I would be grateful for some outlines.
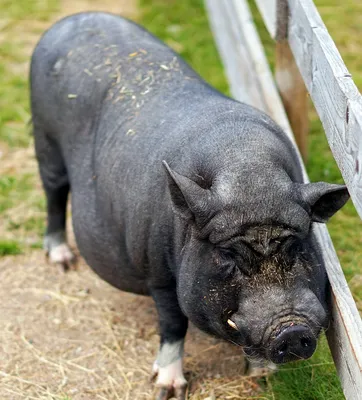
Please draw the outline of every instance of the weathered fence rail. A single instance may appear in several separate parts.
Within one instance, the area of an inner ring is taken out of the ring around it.
[[[213,33],[229,80],[232,96],[241,101],[251,104],[272,116],[287,133],[293,143],[297,142],[303,156],[306,160],[306,137],[308,128],[306,87],[309,92],[323,125],[329,143],[358,213],[362,218],[362,98],[342,60],[315,7],[312,0],[255,0],[265,21],[268,31],[276,41],[276,84],[272,75],[246,0],[205,0]],[[342,270],[327,229],[324,224],[314,224],[315,235],[320,244],[331,288],[331,324],[327,334],[328,340],[346,398],[350,400],[362,399],[362,322]],[[304,182],[309,181],[304,167]],[[283,101],[278,94],[277,85]]]

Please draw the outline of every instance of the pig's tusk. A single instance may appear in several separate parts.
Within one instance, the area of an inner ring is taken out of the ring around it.
[[[227,322],[233,329],[238,330],[238,328],[235,322],[230,319],[228,319]]]

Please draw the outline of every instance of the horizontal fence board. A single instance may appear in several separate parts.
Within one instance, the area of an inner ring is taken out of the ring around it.
[[[246,39],[241,37],[242,33],[239,30],[239,26],[233,17],[228,14],[233,11],[227,0],[212,0],[208,9],[210,22],[213,30],[221,33],[215,39],[220,54],[230,83],[230,90],[233,97],[250,104],[260,104],[263,109],[266,107],[262,97],[260,88],[256,83],[255,74],[251,67],[251,61],[248,55],[248,51],[244,44]],[[205,4],[208,6],[209,2]]]
[[[271,115],[283,128],[295,146],[295,141],[265,57],[259,54],[264,52],[257,34],[248,6],[244,0],[225,0],[228,8],[226,12],[224,0],[205,0],[210,19],[211,25],[224,65],[228,65],[226,73],[231,86],[233,95],[237,100],[246,102],[255,106]],[[331,350],[338,372],[346,398],[350,400],[361,399],[362,387],[362,322],[340,265],[327,229],[324,224],[314,224],[314,234],[320,245],[324,262],[330,283],[331,291],[331,302],[330,306],[332,317],[328,337]],[[352,132],[344,141],[349,152],[360,151],[357,135],[360,128],[360,114],[359,99],[349,101],[349,117],[348,130]],[[255,86],[262,94],[265,99],[261,101],[255,96],[246,96],[244,87],[237,88],[243,81],[237,76],[238,70],[240,75],[253,77]],[[300,54],[300,61],[304,62],[306,66],[313,65],[311,61],[311,51],[313,47],[310,42],[301,40],[293,46]],[[234,25],[234,31],[240,32],[238,36],[230,38],[230,32],[222,28],[228,25]],[[297,151],[303,170],[304,182],[309,181],[298,150]],[[243,57],[248,52],[247,58],[248,62],[240,63],[242,56],[240,51],[243,47]],[[228,47],[222,47],[224,43],[228,43]],[[235,39],[243,43],[235,43]],[[312,69],[309,76],[313,76]],[[251,68],[249,72],[244,71]]]
[[[327,267],[328,276],[331,286],[331,321],[330,326],[327,332],[327,337],[346,399],[353,400],[362,399],[362,325],[360,317],[342,270],[329,235],[327,229],[322,229],[322,225],[318,225],[315,230],[316,237],[324,251],[323,257]]]
[[[330,147],[350,193],[353,202],[358,213],[362,219],[362,98],[335,45],[327,31],[312,1],[308,0],[289,0],[289,22],[288,35],[290,46],[306,85],[323,125]]]
[[[212,30],[215,34],[215,39],[225,70],[230,86],[231,95],[240,101],[253,105],[272,116],[289,135],[292,141],[295,140],[280,98],[276,90],[272,75],[265,56],[260,39],[253,23],[249,8],[244,1],[232,0],[209,0],[205,2],[207,8]],[[260,79],[264,82],[263,86],[260,85]]]

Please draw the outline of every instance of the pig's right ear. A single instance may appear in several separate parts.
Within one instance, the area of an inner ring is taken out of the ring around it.
[[[303,200],[309,205],[312,220],[316,222],[324,223],[342,207],[346,203],[349,198],[349,194],[345,185],[331,184],[323,182],[318,182],[316,183],[300,184],[301,192]]]
[[[194,181],[176,172],[170,168],[166,161],[162,161],[167,173],[170,193],[174,211],[183,218],[188,220],[193,218],[196,216],[202,216],[206,212],[208,208],[207,206],[210,199],[210,191],[201,187]]]

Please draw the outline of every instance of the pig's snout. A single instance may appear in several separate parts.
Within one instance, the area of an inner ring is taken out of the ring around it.
[[[317,341],[310,329],[308,327],[301,325],[295,325],[286,328],[279,333],[270,343],[268,358],[273,362],[277,364],[284,363],[301,359],[306,359],[312,356],[316,348]]]

